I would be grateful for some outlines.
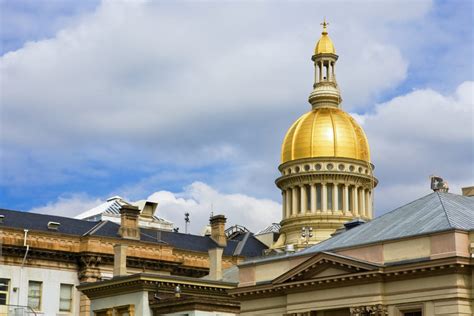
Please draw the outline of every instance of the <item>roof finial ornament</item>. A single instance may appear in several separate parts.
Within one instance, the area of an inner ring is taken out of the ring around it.
[[[322,23],[320,25],[324,26],[323,27],[322,35],[326,35],[328,34],[327,30],[327,26],[330,24],[326,22],[326,17],[324,17],[324,19]]]

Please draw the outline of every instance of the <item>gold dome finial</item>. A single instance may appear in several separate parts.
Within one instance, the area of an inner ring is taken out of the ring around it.
[[[321,24],[323,27],[322,35],[317,44],[315,48],[314,55],[327,53],[334,54],[335,54],[335,49],[333,44],[331,40],[328,35],[327,28],[327,26],[330,24],[327,22],[325,17],[323,21]]]
[[[326,22],[326,17],[324,17],[324,19],[322,23],[320,25],[324,26],[323,27],[322,35],[326,35],[328,34],[327,30],[327,26],[330,24]]]

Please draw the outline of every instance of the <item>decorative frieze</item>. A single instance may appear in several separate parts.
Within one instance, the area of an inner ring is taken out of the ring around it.
[[[388,310],[386,305],[380,304],[374,304],[376,305],[359,306],[350,308],[350,315],[353,316],[388,316]]]

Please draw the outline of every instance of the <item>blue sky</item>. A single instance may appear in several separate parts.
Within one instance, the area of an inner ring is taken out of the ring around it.
[[[446,178],[455,194],[463,186],[474,184],[473,165],[473,5],[471,1],[428,1],[332,2],[242,2],[46,1],[11,1],[1,0],[1,48],[0,207],[27,211],[31,210],[72,216],[116,194],[135,200],[152,196],[160,201],[162,215],[179,222],[184,208],[197,218],[195,228],[204,223],[211,206],[228,213],[234,222],[243,223],[252,219],[252,214],[267,214],[251,224],[256,230],[267,222],[279,220],[279,193],[275,185],[281,140],[290,124],[309,108],[307,100],[312,83],[311,52],[320,34],[320,22],[325,15],[330,23],[329,31],[339,55],[337,73],[344,100],[343,108],[357,116],[368,136],[379,184],[376,193],[376,213],[380,214],[429,192],[428,175],[436,173]]]

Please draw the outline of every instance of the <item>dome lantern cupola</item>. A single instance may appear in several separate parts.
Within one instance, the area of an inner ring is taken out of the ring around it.
[[[378,183],[373,174],[374,167],[370,161],[369,143],[362,128],[341,106],[342,99],[336,79],[335,67],[338,57],[335,53],[335,49],[327,31],[328,24],[324,19],[322,35],[316,46],[312,59],[315,69],[313,89],[308,99],[313,108],[294,122],[287,132],[283,141],[281,153],[280,175],[275,182],[282,192],[282,218],[279,240],[273,245],[273,249],[284,249],[288,244],[299,250],[326,239],[343,227],[344,223],[358,218],[367,221],[373,219],[373,189]]]
[[[314,64],[315,70],[313,90],[309,97],[309,101],[313,108],[322,106],[333,107],[338,107],[342,100],[336,79],[335,66],[338,57],[335,53],[334,45],[328,35],[327,28],[328,24],[325,19],[322,24],[323,30],[321,37],[316,45],[314,54],[312,57]]]

